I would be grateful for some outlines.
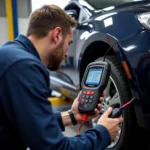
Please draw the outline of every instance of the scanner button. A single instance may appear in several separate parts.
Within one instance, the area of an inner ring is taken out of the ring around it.
[[[90,96],[90,99],[93,99],[94,96]]]
[[[85,94],[87,94],[87,91],[82,92]]]
[[[96,92],[92,91],[94,92],[91,92],[91,96],[92,95]]]
[[[84,101],[87,103],[90,101],[87,99]]]
[[[92,103],[94,101],[91,99],[90,98],[89,103]]]
[[[85,95],[81,96],[84,98],[85,98]]]
[[[82,99],[81,102],[84,103],[85,101],[85,99]]]
[[[89,99],[89,95],[86,95],[86,98]]]
[[[90,94],[92,92],[88,91],[87,90],[87,94]]]

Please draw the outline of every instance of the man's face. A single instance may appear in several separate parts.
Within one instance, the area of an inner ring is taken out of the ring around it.
[[[59,42],[59,44],[57,44],[57,46],[53,49],[49,55],[49,59],[48,68],[49,69],[53,71],[57,71],[55,70],[59,69],[60,65],[64,59],[68,56],[68,48],[69,46],[72,42],[72,37],[73,39],[72,33],[73,35],[72,30],[70,27],[70,32],[69,32],[64,39],[63,36]]]

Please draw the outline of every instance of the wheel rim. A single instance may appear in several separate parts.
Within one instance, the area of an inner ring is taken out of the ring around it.
[[[116,85],[112,77],[110,76],[107,86],[104,91],[104,99],[102,103],[102,108],[100,114],[97,118],[92,119],[92,125],[94,126],[96,125],[98,120],[102,114],[106,111],[109,106],[114,107],[112,108],[116,108],[117,106],[117,108],[121,106],[120,96]],[[118,142],[119,141],[122,129],[122,123],[120,126],[120,131],[118,132],[118,136],[116,136],[116,138],[108,147],[108,148],[112,148],[115,147]]]

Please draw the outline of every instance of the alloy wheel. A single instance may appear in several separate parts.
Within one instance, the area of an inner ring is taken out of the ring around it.
[[[114,108],[119,108],[121,105],[120,97],[119,94],[116,84],[111,76],[110,76],[107,86],[104,91],[104,95],[103,100],[101,104],[102,104],[102,108],[99,116],[93,119],[92,120],[92,125],[94,126],[96,125],[98,120],[100,117],[108,108],[110,106]],[[116,138],[108,147],[108,148],[112,148],[115,147],[115,146],[118,142],[120,138],[121,133],[122,123],[120,126],[120,131],[118,132],[118,136]]]

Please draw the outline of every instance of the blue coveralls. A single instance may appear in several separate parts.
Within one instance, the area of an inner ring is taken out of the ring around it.
[[[34,46],[24,35],[20,35],[13,41],[8,42],[0,47],[0,150],[25,150],[28,146],[32,150],[101,150],[106,148],[111,142],[110,136],[106,128],[102,126],[98,125],[82,134],[72,137],[65,137],[62,133],[65,129],[63,125],[60,113],[53,113],[51,104],[48,100],[49,92],[49,74],[45,66],[41,63],[40,58],[37,51]]]

